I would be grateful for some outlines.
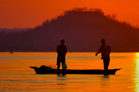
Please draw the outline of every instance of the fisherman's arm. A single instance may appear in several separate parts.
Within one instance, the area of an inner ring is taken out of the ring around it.
[[[102,52],[102,46],[101,46],[98,51],[95,55],[97,56],[98,54]]]

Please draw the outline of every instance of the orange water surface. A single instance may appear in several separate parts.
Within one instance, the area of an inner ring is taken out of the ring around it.
[[[27,53],[19,52],[10,53],[8,52],[1,52],[0,55],[0,92],[53,92],[104,92],[139,92],[139,53],[131,52],[126,52],[111,53],[111,59],[109,69],[118,68],[123,68],[119,71],[117,71],[115,75],[110,75],[106,76],[97,74],[68,74],[64,76],[55,74],[35,74],[35,71],[32,69],[28,67],[31,66],[35,66],[39,67],[42,65],[47,65],[53,67],[51,68],[56,68],[56,62],[57,54],[54,52],[34,52],[36,53],[30,52],[25,52]],[[101,55],[95,56],[95,52],[68,52],[66,56],[66,62],[69,70],[70,69],[103,69],[103,63],[101,59]]]

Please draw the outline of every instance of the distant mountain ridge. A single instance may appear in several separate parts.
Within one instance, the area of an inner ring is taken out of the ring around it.
[[[59,16],[55,19],[45,21],[41,26],[38,26],[25,32],[19,33],[11,33],[9,34],[5,33],[1,33],[0,36],[0,44],[1,42],[0,49],[2,51],[56,51],[56,47],[60,44],[59,40],[63,39],[67,40],[65,44],[70,52],[78,52],[82,51],[84,52],[97,51],[101,44],[100,41],[102,38],[106,38],[106,43],[110,45],[112,49],[112,51],[139,51],[139,44],[138,39],[139,29],[135,28],[124,22],[122,23],[114,19],[114,17],[106,16],[104,14],[100,9],[90,10],[89,11],[82,9],[78,9],[78,8],[70,11],[66,11],[63,16]]]

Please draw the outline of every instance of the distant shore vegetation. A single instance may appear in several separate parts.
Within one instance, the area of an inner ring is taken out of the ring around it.
[[[13,33],[18,33],[27,31],[31,28],[13,28],[11,29],[5,28],[1,29],[0,28],[0,32]]]

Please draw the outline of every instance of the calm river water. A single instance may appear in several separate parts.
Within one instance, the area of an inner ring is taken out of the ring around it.
[[[28,67],[31,66],[35,66],[39,67],[42,65],[47,65],[53,67],[51,68],[56,68],[56,62],[57,54],[54,52],[35,53],[27,52],[26,53],[20,52],[11,53],[7,52],[1,52],[0,55],[0,92],[139,92],[139,53],[128,52],[124,53],[123,52],[119,53],[111,53],[111,59],[109,69],[118,68],[123,68],[119,71],[117,71],[115,75],[110,75],[106,76],[97,74],[68,74],[64,76],[55,74],[35,74],[35,71],[32,69]],[[102,62],[100,54],[96,57],[94,52],[84,52],[78,53],[80,52],[74,52],[72,53],[68,52],[66,58],[66,62],[69,70],[70,69],[103,69],[103,62]]]

